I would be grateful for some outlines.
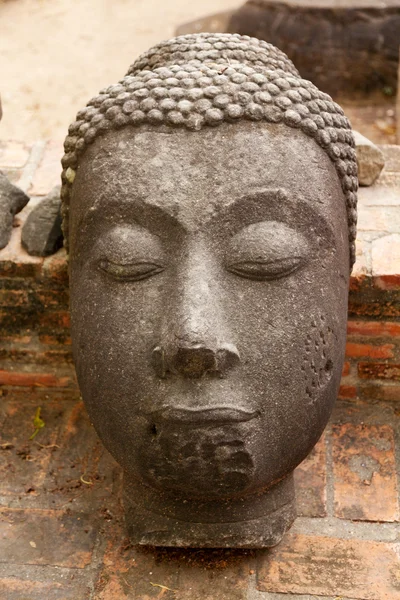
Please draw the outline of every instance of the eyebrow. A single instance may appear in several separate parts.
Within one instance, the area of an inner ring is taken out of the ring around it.
[[[232,201],[218,210],[202,220],[202,224],[212,226],[222,222],[225,228],[233,233],[255,222],[276,220],[290,224],[295,217],[303,229],[309,229],[310,223],[317,223],[322,232],[329,238],[335,237],[332,225],[324,216],[324,215],[308,202],[283,188],[267,188],[259,187],[242,196],[232,197]],[[121,203],[117,209],[122,222],[129,222],[133,220],[139,225],[157,234],[165,232],[167,221],[167,228],[172,228],[181,233],[189,231],[188,226],[168,210],[151,202],[149,197],[132,198],[128,200],[126,196],[121,196]],[[100,198],[97,206],[98,210],[88,210],[80,222],[80,228],[90,227],[93,220],[103,216],[101,208],[102,202]]]
[[[322,213],[314,206],[311,203],[283,188],[264,188],[260,187],[243,196],[233,199],[232,203],[222,209],[218,214],[217,218],[222,219],[226,222],[228,226],[235,228],[235,223],[240,222],[242,227],[255,222],[259,222],[263,220],[270,221],[274,220],[290,223],[294,217],[302,223],[305,228],[311,223],[316,223],[327,233],[329,237],[334,236],[334,230],[332,225]],[[250,208],[256,209],[250,212]]]

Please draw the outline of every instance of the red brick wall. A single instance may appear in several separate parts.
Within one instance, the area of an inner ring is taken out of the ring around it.
[[[72,362],[71,343],[69,331],[69,304],[67,267],[64,251],[60,251],[57,255],[31,263],[24,262],[25,254],[21,252],[22,261],[12,260],[0,261],[0,386],[75,387],[76,383]]]
[[[348,336],[346,350],[346,361],[344,366],[340,397],[350,399],[400,401],[400,285],[399,278],[391,285],[383,286],[381,278],[353,276],[351,280],[349,307]]]

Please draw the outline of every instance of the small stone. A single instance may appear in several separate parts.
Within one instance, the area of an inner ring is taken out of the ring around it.
[[[62,247],[63,241],[61,226],[61,216],[60,209],[61,205],[60,194],[60,186],[56,186],[32,211],[28,216],[22,230],[21,244],[29,254],[37,256],[47,256],[55,253],[58,249]]]
[[[29,197],[20,189],[11,183],[3,172],[0,170],[0,249],[4,248],[8,243],[10,239],[13,225],[14,216],[22,210],[29,201]]]
[[[359,183],[363,186],[371,186],[378,178],[385,164],[383,152],[379,148],[368,139],[355,130],[354,132],[356,147]]]

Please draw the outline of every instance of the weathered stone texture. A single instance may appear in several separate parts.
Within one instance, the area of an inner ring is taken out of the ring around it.
[[[303,77],[312,81],[322,89],[333,95],[340,93],[368,92],[374,89],[385,89],[387,93],[395,93],[397,85],[398,51],[400,35],[400,2],[396,0],[377,2],[370,0],[359,0],[355,2],[339,2],[335,0],[285,0],[249,0],[233,14],[227,31],[254,36],[276,45],[285,52],[298,68]]]
[[[57,186],[31,210],[23,226],[21,242],[23,246],[29,254],[36,256],[45,256],[53,254],[63,245],[63,236],[61,228],[61,209],[60,186]]]
[[[378,178],[384,166],[384,157],[382,151],[373,143],[355,130],[354,134],[355,136],[357,159],[359,183],[363,186],[371,186]]]

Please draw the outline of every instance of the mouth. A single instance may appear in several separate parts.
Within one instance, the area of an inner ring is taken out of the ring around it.
[[[202,423],[233,423],[249,421],[259,416],[259,411],[255,411],[251,412],[233,407],[214,407],[199,409],[192,409],[176,407],[168,407],[151,413],[151,417],[159,421],[165,421],[171,423],[191,423],[195,424]]]

